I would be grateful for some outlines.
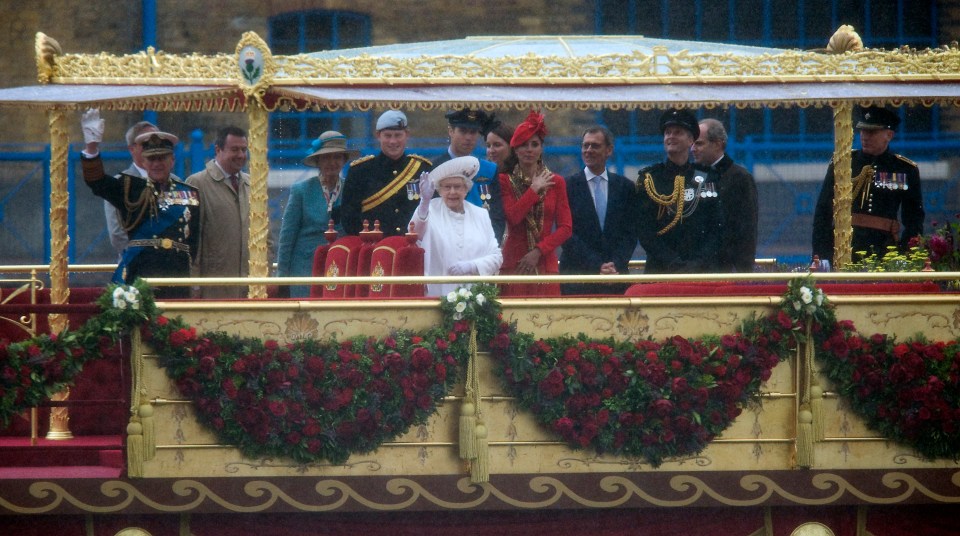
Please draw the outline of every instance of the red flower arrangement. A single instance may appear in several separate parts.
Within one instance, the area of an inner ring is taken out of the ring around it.
[[[697,340],[673,337],[664,341],[617,342],[611,339],[596,341],[585,336],[536,339],[504,323],[490,344],[490,351],[504,365],[499,371],[506,387],[517,399],[520,406],[533,412],[540,422],[554,431],[574,449],[589,448],[619,456],[642,457],[656,468],[665,458],[698,453],[732,423],[745,405],[757,399],[761,382],[769,378],[772,370],[793,343],[775,315],[759,320],[748,320],[736,334]]]
[[[840,322],[835,325],[817,353],[825,374],[833,381],[838,391],[850,404],[852,409],[869,427],[884,437],[911,447],[922,457],[927,459],[946,458],[955,460],[960,459],[960,344],[956,341],[930,343],[922,340],[902,341],[880,334],[865,337],[857,334],[851,322]]]
[[[323,460],[342,464],[351,454],[372,452],[383,443],[407,431],[413,425],[424,423],[455,384],[458,363],[466,357],[469,325],[458,324],[418,334],[403,330],[383,339],[358,337],[339,342],[334,340],[307,340],[288,344],[216,333],[200,335],[180,320],[160,317],[152,324],[148,341],[156,348],[161,363],[182,394],[194,401],[199,419],[213,430],[222,442],[236,445],[244,455],[252,458],[282,456],[304,464]]]
[[[133,285],[111,285],[98,300],[102,312],[75,330],[67,330],[55,335],[42,334],[27,340],[12,343],[5,339],[0,339],[0,427],[6,427],[12,417],[39,404],[72,384],[86,361],[98,358],[109,352],[127,330],[137,328],[156,313],[155,304],[147,286],[138,279]]]

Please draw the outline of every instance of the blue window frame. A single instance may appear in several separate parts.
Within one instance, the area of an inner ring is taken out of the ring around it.
[[[936,0],[595,0],[595,33],[603,35],[641,35],[672,39],[723,42],[746,45],[806,49],[821,48],[840,25],[850,23],[857,31],[868,48],[893,48],[905,45],[920,48],[938,47],[938,9]],[[832,135],[832,113],[826,109],[788,109],[731,110],[730,136],[739,140],[749,137],[771,140],[782,134],[799,135],[802,140]],[[939,108],[913,108],[900,111],[910,119],[903,122],[900,133],[909,137],[921,135],[935,136],[940,123]],[[644,112],[621,113],[603,112],[602,120],[618,135],[643,136],[651,133],[638,131],[638,125],[652,124]]]
[[[371,20],[369,15],[354,12],[331,10],[306,10],[275,15],[269,19],[269,45],[273,54],[288,55],[338,49],[365,47],[371,44]],[[284,149],[300,149],[306,147],[325,130],[338,130],[350,137],[364,137],[368,135],[368,114],[362,112],[324,111],[308,112],[272,112],[270,118],[271,148],[280,149],[279,154],[284,154]]]

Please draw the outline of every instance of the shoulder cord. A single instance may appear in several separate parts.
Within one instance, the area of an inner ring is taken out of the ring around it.
[[[647,195],[659,206],[658,219],[661,218],[666,210],[670,210],[674,212],[673,219],[664,228],[657,232],[657,236],[661,236],[676,226],[681,220],[684,215],[684,195],[685,177],[682,175],[675,176],[673,192],[669,196],[661,194],[656,191],[655,185],[652,177],[649,173],[645,173],[643,184]]]
[[[861,208],[866,202],[875,176],[875,170],[874,166],[868,164],[863,167],[858,175],[852,178],[852,183],[853,193],[852,198],[860,198],[860,204]]]
[[[130,193],[131,181],[128,179],[124,179],[124,205],[126,209],[126,214],[123,223],[123,229],[128,232],[134,229],[140,224],[147,213],[152,217],[156,217],[157,213],[157,205],[156,194],[153,183],[148,178],[148,184],[141,192],[139,198],[130,201]]]

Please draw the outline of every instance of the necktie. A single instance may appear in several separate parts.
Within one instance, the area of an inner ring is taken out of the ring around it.
[[[232,186],[235,191],[235,192],[239,192],[239,180],[238,175],[234,174],[229,177]]]
[[[605,217],[607,201],[607,197],[605,189],[603,188],[602,179],[600,176],[596,176],[591,179],[593,186],[594,199],[596,210],[599,220],[601,230],[603,229]]]

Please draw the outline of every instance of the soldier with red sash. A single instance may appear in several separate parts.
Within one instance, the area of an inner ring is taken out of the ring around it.
[[[381,150],[379,154],[363,157],[352,162],[345,180],[340,211],[340,221],[346,234],[355,235],[362,230],[364,220],[368,221],[372,229],[374,222],[378,220],[384,237],[406,234],[408,223],[419,203],[419,192],[418,183],[421,173],[433,169],[430,160],[420,156],[406,153],[406,145],[409,135],[407,117],[399,110],[388,110],[379,117],[375,127]]]
[[[131,283],[138,277],[189,277],[191,260],[196,251],[199,234],[199,213],[200,199],[196,189],[172,177],[174,159],[173,150],[178,138],[171,134],[157,131],[141,134],[134,141],[140,145],[148,174],[147,179],[122,173],[114,177],[105,174],[99,148],[105,125],[95,109],[84,114],[81,123],[86,144],[81,161],[85,181],[94,194],[106,200],[119,209],[120,222],[130,239],[112,279],[116,283]],[[158,299],[190,298],[189,287],[160,287],[154,290]]]

